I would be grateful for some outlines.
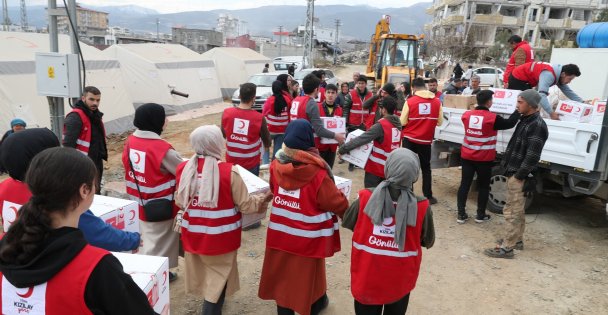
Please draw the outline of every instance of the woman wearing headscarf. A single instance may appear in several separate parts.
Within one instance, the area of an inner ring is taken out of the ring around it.
[[[177,166],[183,161],[181,157],[168,142],[160,137],[167,123],[164,109],[160,104],[148,103],[137,108],[135,112],[134,124],[137,129],[125,142],[122,158],[127,189],[127,193],[134,200],[139,202],[140,229],[143,241],[140,254],[168,257],[170,269],[178,266],[178,247],[179,235],[173,231],[173,220],[178,210],[173,201],[173,197],[175,190],[175,176]],[[176,273],[170,272],[170,281],[176,279]]]
[[[302,315],[317,314],[328,305],[325,265],[325,259],[340,250],[340,240],[338,230],[337,216],[341,217],[348,206],[348,199],[336,188],[330,167],[319,155],[315,145],[312,126],[307,120],[299,119],[290,122],[286,130],[283,148],[278,152],[270,167],[270,189],[274,195],[268,227],[265,256],[258,295],[262,300],[276,300],[278,314],[294,314],[294,311]]]
[[[376,188],[359,190],[359,198],[349,208],[344,218],[343,226],[354,231],[351,258],[351,290],[354,300],[356,315],[381,314],[392,315],[405,314],[409,302],[410,292],[414,289],[419,272],[422,255],[421,245],[429,249],[434,243],[434,225],[428,200],[414,195],[413,186],[420,172],[419,160],[416,154],[406,148],[399,148],[389,154],[385,166],[385,179]]]
[[[3,135],[0,141],[0,148],[1,150],[1,145],[8,136],[20,131],[25,130],[26,126],[26,125],[25,121],[19,118],[14,118],[16,119],[11,120],[10,124],[11,128]],[[1,162],[0,163],[0,174],[2,174],[6,172],[6,168],[3,166]]]
[[[282,147],[285,130],[289,121],[289,114],[288,110],[293,99],[289,91],[289,85],[291,80],[289,75],[282,74],[277,77],[277,80],[272,83],[272,90],[273,94],[268,98],[264,104],[262,113],[266,118],[268,127],[273,143],[273,151],[272,160],[274,160],[274,155]],[[263,154],[263,164],[267,164],[270,162],[268,149]]]
[[[250,195],[236,165],[221,161],[225,144],[220,128],[213,124],[196,128],[190,135],[190,142],[195,153],[190,160],[179,165],[177,171],[177,190],[176,201],[179,207],[184,210],[180,225],[182,241],[185,252],[186,292],[198,295],[204,298],[202,315],[220,314],[225,296],[234,294],[239,288],[239,278],[237,264],[237,251],[241,243],[241,213],[247,214],[265,211],[267,203],[272,196],[269,192],[261,195]]]

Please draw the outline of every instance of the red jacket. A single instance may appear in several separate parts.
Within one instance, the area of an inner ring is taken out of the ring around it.
[[[348,123],[349,125],[358,126],[363,123],[365,124],[369,115],[371,111],[363,109],[363,102],[372,97],[372,93],[368,91],[368,92],[362,100],[356,88],[349,92],[352,102],[351,108],[350,109]],[[372,116],[375,116],[375,112],[376,111],[372,112]],[[373,117],[372,122],[373,124]]]
[[[289,117],[290,121],[298,119],[302,119],[309,120],[306,111],[307,104],[311,97],[307,95],[303,95],[305,96],[299,96],[294,99],[291,104],[289,111]]]
[[[263,122],[263,118],[262,114],[254,110],[246,110],[235,107],[231,107],[224,110],[222,117],[222,124],[226,138],[226,160],[227,162],[239,165],[246,169],[251,169],[260,163],[260,154],[262,145],[261,136],[261,127]]]
[[[193,198],[185,209],[182,220],[181,237],[184,249],[186,252],[202,255],[219,255],[231,252],[237,250],[241,244],[241,214],[235,207],[231,190],[231,173],[233,164],[221,162],[218,164],[220,175],[218,206],[214,208],[204,207],[198,203],[198,198]],[[179,179],[187,162],[184,162],[178,166],[176,174],[179,188]],[[203,170],[204,158],[199,158],[197,172],[200,177]]]
[[[365,171],[381,178],[385,178],[384,169],[387,157],[394,150],[400,147],[401,143],[401,131],[392,125],[394,124],[383,118],[377,122],[382,126],[384,135],[383,141],[381,143],[376,140],[373,141],[372,151],[365,166]]]
[[[528,83],[533,88],[538,85],[541,72],[545,71],[549,71],[553,76],[556,84],[559,78],[559,74],[555,74],[553,66],[549,63],[543,62],[531,62],[520,65],[514,68],[512,74],[514,78]]]
[[[399,251],[398,246],[394,241],[395,229],[395,216],[385,219],[381,226],[375,226],[364,210],[372,194],[370,190],[364,189],[359,192],[359,212],[357,222],[354,229],[351,258],[351,291],[355,299],[362,304],[376,305],[387,304],[397,301],[413,290],[416,284],[419,273],[422,258],[421,241],[422,227],[428,207],[428,199],[418,202],[416,226],[407,226],[405,233],[406,239],[404,251]]]
[[[86,304],[85,299],[85,288],[91,274],[101,259],[110,253],[108,251],[88,245],[86,245],[72,260],[47,282],[27,288],[16,288],[0,274],[0,300],[3,314],[43,314],[52,315],[75,314],[93,314]]]
[[[288,92],[283,91],[282,94],[285,100],[287,105],[279,115],[276,114],[274,110],[275,100],[275,96],[273,95],[269,97],[266,101],[263,106],[263,110],[262,114],[267,119],[268,129],[271,134],[283,134],[289,122],[289,108],[293,100],[291,96]]]
[[[503,77],[503,82],[508,82],[509,77],[513,70],[516,66],[515,58],[515,54],[518,49],[522,49],[524,51],[526,58],[524,63],[532,62],[534,59],[533,55],[533,51],[531,47],[527,41],[522,41],[516,45],[516,46],[513,50],[513,54],[511,54],[510,58],[505,70]]]
[[[2,220],[4,232],[7,232],[10,226],[17,218],[19,209],[26,203],[28,202],[32,195],[27,185],[23,182],[18,181],[12,178],[9,178],[0,183],[0,205],[2,208]]]
[[[461,118],[465,129],[465,135],[463,143],[461,147],[461,157],[464,159],[474,161],[494,161],[496,154],[497,132],[494,128],[494,124],[496,120],[496,114],[487,110],[469,110],[464,113]]]
[[[407,104],[409,109],[408,120],[407,124],[403,127],[403,137],[414,143],[430,145],[432,143],[441,105],[441,103],[438,98],[428,99],[415,95],[407,99]]]
[[[86,155],[88,155],[90,147],[92,134],[91,128],[92,128],[90,119],[89,118],[82,109],[74,108],[71,112],[77,113],[80,118],[82,122],[82,126],[81,131],[76,142],[76,150]],[[66,132],[66,128],[64,124],[63,132],[64,136]],[[104,132],[104,138],[105,136],[105,129]],[[103,129],[103,123],[102,126]]]
[[[342,112],[342,107],[339,106],[334,104],[334,109],[332,113],[330,115],[330,113],[326,111],[324,106],[325,102],[323,102],[318,104],[319,109],[320,117],[342,117],[343,111]],[[317,137],[315,137],[315,142],[316,146],[319,151],[327,151],[336,152],[337,150],[338,144],[321,144],[321,138]]]

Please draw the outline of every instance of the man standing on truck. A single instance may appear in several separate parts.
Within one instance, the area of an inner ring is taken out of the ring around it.
[[[464,113],[461,118],[465,129],[465,135],[461,149],[462,175],[457,197],[457,204],[458,210],[457,223],[464,224],[469,217],[465,210],[469,190],[475,175],[477,173],[478,200],[475,222],[482,223],[489,221],[491,217],[486,212],[486,207],[488,202],[491,173],[496,155],[497,131],[513,128],[521,116],[517,110],[507,119],[489,110],[492,105],[494,91],[484,90],[476,93],[477,107]]]
[[[548,137],[548,129],[539,112],[540,94],[534,90],[528,89],[519,94],[517,102],[517,110],[522,116],[510,140],[500,165],[505,169],[505,175],[507,179],[507,196],[506,203],[503,209],[506,231],[503,239],[499,240],[498,244],[493,248],[486,249],[484,253],[489,257],[498,258],[514,258],[513,249],[523,249],[523,235],[525,228],[525,204],[526,196],[536,190],[536,181],[531,172],[536,168],[541,156],[542,150]]]
[[[585,101],[575,93],[568,85],[574,78],[579,77],[581,73],[578,66],[574,64],[568,64],[563,66],[559,64],[552,64],[544,62],[529,62],[516,67],[514,69],[510,76],[508,85],[510,89],[518,90],[522,91],[536,87],[541,95],[541,99],[540,104],[545,111],[550,115],[551,119],[558,120],[559,118],[558,114],[554,111],[547,98],[551,86],[556,85],[569,99],[579,102]]]
[[[510,75],[514,68],[525,63],[534,61],[533,52],[532,48],[527,41],[523,41],[521,37],[517,35],[514,35],[509,38],[508,42],[513,50],[513,52],[506,67],[505,71],[503,75],[503,83],[505,88],[509,88],[508,83]]]

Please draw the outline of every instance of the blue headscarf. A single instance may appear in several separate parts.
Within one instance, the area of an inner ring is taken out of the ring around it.
[[[10,121],[11,128],[12,128],[17,125],[22,125],[23,127],[27,127],[26,123],[23,119],[17,118],[14,119]]]
[[[297,149],[306,151],[315,146],[314,137],[314,133],[311,123],[304,119],[298,119],[290,122],[287,127],[285,133],[284,143],[286,147],[293,149]]]

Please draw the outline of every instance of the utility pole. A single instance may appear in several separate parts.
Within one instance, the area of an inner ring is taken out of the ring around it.
[[[337,52],[339,41],[339,28],[341,25],[341,20],[336,18],[335,23],[336,28],[335,33],[334,47],[333,51],[334,59],[333,64],[336,65],[337,63]]]
[[[74,30],[70,30],[71,37],[70,35],[71,43],[71,52],[74,54],[80,54],[79,38],[78,33],[79,33],[77,17],[77,11],[76,0],[68,0],[68,13],[70,18],[71,18]],[[79,76],[74,80],[78,80],[79,91],[79,95],[82,94],[82,84],[80,75],[82,68],[85,64],[81,65],[78,62],[78,70]],[[74,97],[73,102],[77,102],[79,100]]]
[[[305,30],[304,40],[303,47],[304,45],[303,60],[303,68],[314,68],[313,51],[314,29],[314,0],[307,0],[307,12]]]
[[[49,104],[50,119],[51,125],[51,129],[58,139],[61,139],[63,126],[64,112],[64,99],[59,97],[47,97]],[[57,9],[56,0],[48,0],[48,8],[49,26],[48,24],[50,51],[53,52],[59,52],[58,40],[57,19],[57,15],[65,15],[65,13]]]
[[[20,2],[21,24],[22,31],[24,31],[25,32],[27,27],[28,27],[27,15],[27,11],[26,7],[25,0],[21,0]]]
[[[280,58],[282,55],[282,37],[283,27],[281,24],[279,27],[279,54],[278,54]]]
[[[3,8],[2,6],[3,14],[3,30],[5,31],[9,31],[9,27],[11,23],[8,13],[8,7],[7,0],[3,0]]]
[[[160,43],[159,30],[160,21],[158,17],[156,19],[156,31],[157,43]]]

